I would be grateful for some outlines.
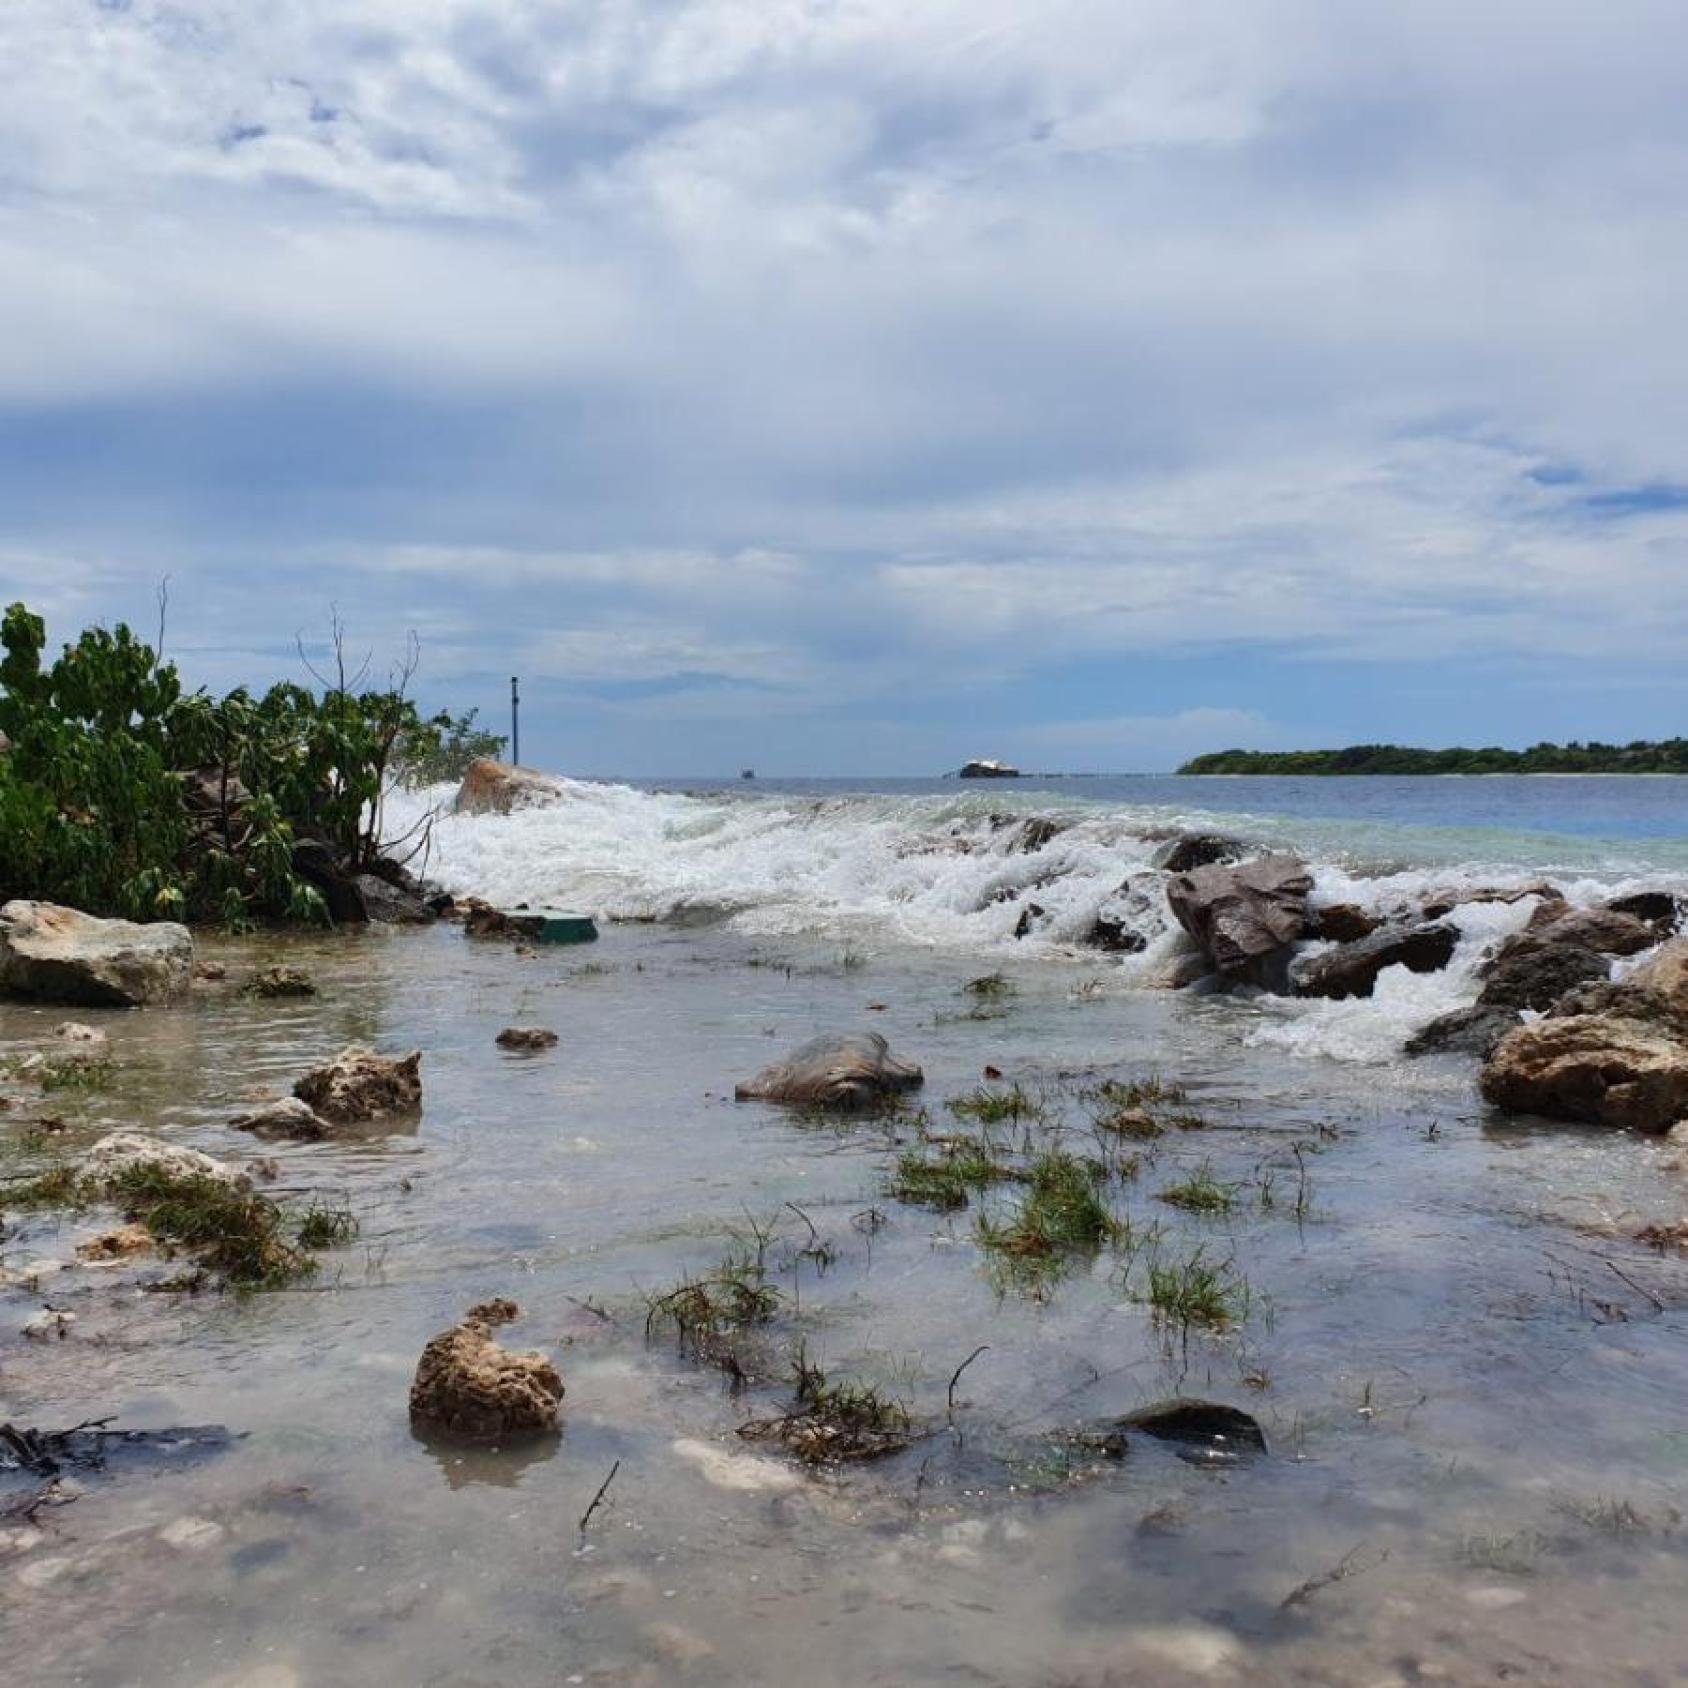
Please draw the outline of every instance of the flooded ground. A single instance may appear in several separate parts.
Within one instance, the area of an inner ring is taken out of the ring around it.
[[[1642,1223],[1683,1217],[1683,1182],[1642,1139],[1488,1121],[1464,1065],[1338,1062],[1249,1040],[1270,1009],[1123,988],[1106,968],[1044,957],[1004,963],[1007,991],[970,995],[965,953],[757,938],[720,927],[614,925],[595,948],[522,955],[452,929],[204,943],[231,975],[182,1008],[104,1015],[116,1066],[107,1088],[53,1093],[0,1117],[6,1173],[48,1164],[122,1125],[240,1160],[273,1155],[283,1200],[345,1197],[361,1228],[305,1287],[254,1295],[139,1293],[120,1267],[49,1268],[105,1222],[9,1214],[0,1244],[0,1420],[54,1429],[106,1416],[127,1427],[223,1424],[238,1438],[225,1452],[144,1458],[77,1475],[73,1501],[17,1517],[34,1484],[0,1479],[0,1635],[10,1680],[42,1684],[981,1683],[1672,1683],[1686,1679],[1688,1263],[1632,1240]],[[1113,1159],[1106,1198],[1131,1240],[1069,1259],[1067,1275],[1026,1281],[980,1247],[974,1205],[949,1215],[894,1200],[885,1180],[918,1127],[896,1120],[835,1127],[731,1099],[733,1083],[818,1030],[870,1027],[925,1067],[929,1132],[992,1065],[1039,1103],[1039,1134]],[[422,1343],[491,1294],[522,1304],[505,1341],[552,1352],[568,1386],[561,1441],[469,1454],[414,1438],[405,1397]],[[425,1113],[412,1131],[359,1144],[253,1145],[227,1119],[351,1041],[424,1053]],[[717,1262],[734,1245],[763,1247],[781,1309],[765,1332],[770,1377],[740,1391],[646,1325],[649,1297]],[[737,1428],[786,1406],[785,1360],[798,1343],[832,1378],[864,1381],[907,1406],[915,1440],[889,1459],[814,1472]],[[1265,1428],[1266,1456],[1210,1469],[1140,1436],[1119,1461],[1075,1450],[1068,1432],[1180,1394],[1241,1406]],[[1186,1087],[1185,1124],[1135,1143],[1100,1142],[1091,1087],[1154,1077]],[[1144,1298],[1148,1270],[1200,1260],[1226,1275],[1234,1322],[1221,1332],[1160,1317]],[[310,970],[322,994],[302,1002],[251,1001],[235,988],[252,966],[282,958]],[[0,1047],[29,1048],[63,1013],[4,1006]],[[1205,1215],[1158,1198],[1206,1171],[1229,1195]],[[557,1049],[510,1055],[492,1040],[509,1023],[554,1027]],[[77,1315],[62,1341],[20,1334],[43,1304]],[[46,1111],[65,1125],[47,1138],[22,1123]]]

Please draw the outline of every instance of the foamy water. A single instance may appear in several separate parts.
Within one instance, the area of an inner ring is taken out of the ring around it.
[[[908,946],[1081,964],[1126,986],[1155,987],[1189,945],[1165,903],[1165,874],[1151,865],[1159,844],[1181,830],[1224,831],[1304,855],[1314,876],[1314,905],[1351,902],[1383,912],[1412,910],[1432,891],[1522,890],[1547,878],[1574,903],[1593,903],[1642,888],[1688,888],[1665,848],[1484,831],[1481,854],[1459,854],[1472,829],[1385,825],[1370,817],[1331,821],[1080,800],[1061,793],[993,790],[941,794],[761,795],[651,791],[615,784],[568,780],[557,803],[501,816],[453,815],[448,786],[401,796],[389,816],[394,833],[438,810],[427,872],[451,890],[501,903],[566,906],[613,921],[722,922],[751,937],[820,939],[875,949]],[[1249,1041],[1348,1060],[1390,1059],[1414,1029],[1477,995],[1476,970],[1497,943],[1526,924],[1538,901],[1527,895],[1517,902],[1465,903],[1450,916],[1462,938],[1449,967],[1432,975],[1387,969],[1371,999],[1339,1002],[1257,999],[1242,1034]],[[1125,919],[1149,941],[1136,955],[1103,953],[1084,941],[1102,914]],[[1045,841],[1027,828],[1046,821],[1060,829]]]

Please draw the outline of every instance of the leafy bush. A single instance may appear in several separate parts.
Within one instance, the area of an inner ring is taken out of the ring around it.
[[[476,726],[477,710],[471,709],[466,714],[453,718],[442,715],[435,724],[437,733],[416,744],[406,743],[401,749],[401,777],[406,786],[415,787],[461,781],[473,761],[483,758],[500,758],[507,743],[506,737]]]
[[[241,687],[220,698],[203,691],[185,692],[176,669],[127,627],[87,629],[48,666],[44,620],[17,602],[0,621],[0,727],[10,747],[0,759],[0,900],[23,895],[65,903],[96,914],[245,923],[257,918],[326,919],[323,897],[296,866],[296,846],[305,839],[322,844],[352,872],[368,868],[379,854],[382,804],[404,758],[431,755],[454,723],[444,714],[425,720],[406,693],[416,649],[388,689],[358,689],[341,664],[319,693],[294,683],[278,684],[258,698]]]

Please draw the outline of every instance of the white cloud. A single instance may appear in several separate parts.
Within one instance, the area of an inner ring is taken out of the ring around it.
[[[523,662],[562,681],[668,683],[700,713],[943,698],[1103,654],[1267,648],[1366,661],[1533,658],[1665,663],[1688,635],[1688,514],[1668,507],[1602,520],[1596,495],[1685,478],[1688,116],[1678,96],[1688,14],[1660,0],[1594,10],[1572,0],[1425,0],[1386,9],[1333,0],[946,0],[817,6],[800,0],[301,0],[268,9],[229,0],[7,0],[0,53],[24,70],[0,115],[0,420],[20,444],[0,467],[0,585],[53,599],[66,617],[149,605],[151,578],[173,568],[198,582],[182,636],[254,650],[334,594],[374,625],[401,613],[423,625],[445,673]]]

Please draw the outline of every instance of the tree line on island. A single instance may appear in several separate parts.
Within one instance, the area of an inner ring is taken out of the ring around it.
[[[248,925],[261,921],[327,922],[323,864],[335,875],[371,871],[383,862],[382,805],[392,787],[456,779],[474,757],[499,753],[505,740],[476,726],[475,715],[423,714],[408,692],[418,662],[416,641],[384,685],[365,685],[367,662],[348,673],[342,625],[334,618],[327,674],[305,665],[314,686],[284,681],[257,695],[240,686],[222,696],[186,688],[175,666],[126,626],[88,628],[54,660],[46,660],[46,623],[21,603],[12,604],[0,624],[0,902],[28,898],[66,904],[95,915]]]
[[[1359,745],[1338,749],[1287,751],[1226,750],[1197,756],[1177,769],[1181,775],[1418,775],[1536,773],[1688,774],[1688,737],[1614,745],[1600,742],[1541,743],[1522,751],[1496,747],[1431,749],[1385,745]]]

